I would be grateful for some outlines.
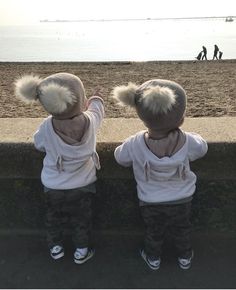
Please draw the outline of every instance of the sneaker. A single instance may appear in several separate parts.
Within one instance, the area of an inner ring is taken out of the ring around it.
[[[91,258],[92,258],[95,253],[95,250],[93,249],[88,249],[86,254],[85,255],[81,253],[80,249],[78,248],[77,248],[74,254],[74,262],[77,264],[82,264],[84,263]]]
[[[140,250],[141,257],[142,257],[149,267],[153,270],[158,270],[160,267],[161,262],[161,258],[159,258],[155,260],[150,260],[147,256],[144,250],[142,250],[144,249]]]
[[[186,270],[190,268],[191,266],[191,264],[194,254],[192,250],[191,257],[189,258],[184,258],[178,257],[178,261],[180,268]]]
[[[58,245],[55,246],[50,249],[50,254],[52,258],[56,260],[64,256],[64,250],[62,246]]]

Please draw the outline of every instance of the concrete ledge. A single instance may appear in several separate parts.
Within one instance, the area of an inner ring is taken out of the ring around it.
[[[203,136],[210,143],[236,143],[236,117],[210,117],[208,118],[186,118],[183,126],[183,130],[197,132]],[[42,118],[2,118],[0,124],[0,143],[31,143],[33,140],[32,135],[43,120]],[[123,118],[108,118],[103,120],[103,124],[98,134],[98,143],[119,143],[129,136],[145,128],[141,121],[135,118],[131,118],[127,119]]]
[[[194,131],[199,133],[208,141],[209,147],[208,154],[202,159],[193,163],[192,167],[201,178],[209,179],[236,179],[236,118],[226,117],[220,118],[186,118],[183,129],[187,131]],[[1,162],[0,169],[0,178],[39,178],[44,154],[39,152],[34,149],[32,136],[43,119],[18,119],[1,119],[0,130],[0,158]],[[121,167],[114,161],[113,153],[116,146],[129,136],[145,128],[139,119],[105,119],[103,125],[99,131],[97,149],[100,156],[102,168],[98,173],[99,178],[132,178],[132,170]]]
[[[0,193],[0,230],[9,229],[27,229],[34,230],[43,228],[43,203],[42,186],[40,182],[43,154],[35,150],[32,141],[32,136],[42,119],[1,119],[0,130],[0,178],[1,182]],[[193,163],[192,166],[198,177],[197,189],[193,203],[193,222],[195,227],[207,229],[211,228],[230,231],[235,231],[236,216],[235,212],[236,202],[236,118],[199,118],[191,119],[187,118],[183,128],[188,131],[194,131],[200,133],[209,143],[209,152],[204,158]],[[95,224],[96,229],[135,229],[139,230],[142,226],[139,214],[138,204],[132,170],[121,167],[115,162],[113,155],[115,147],[127,137],[145,128],[138,119],[105,119],[103,125],[98,134],[98,152],[100,156],[102,168],[98,173],[99,179],[97,185],[98,191],[94,202]]]

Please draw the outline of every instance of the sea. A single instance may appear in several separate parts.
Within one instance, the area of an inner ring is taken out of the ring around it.
[[[148,19],[144,20],[95,21],[67,22],[40,22],[34,25],[20,26],[0,26],[0,62],[37,62],[54,61],[58,62],[65,61],[97,62],[110,61],[157,61],[180,60],[194,60],[201,50],[203,45],[207,48],[207,52],[208,59],[212,59],[213,55],[214,45],[217,44],[219,48],[223,53],[223,59],[236,59],[236,19],[231,22],[226,22],[225,19],[186,19],[178,20],[174,19],[164,20],[155,20]]]

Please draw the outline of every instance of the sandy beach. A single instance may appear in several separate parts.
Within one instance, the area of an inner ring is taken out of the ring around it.
[[[67,72],[72,73],[80,77],[85,87],[87,97],[90,97],[96,88],[100,88],[105,102],[107,118],[118,117],[137,117],[134,111],[118,107],[110,96],[114,86],[121,85],[125,85],[129,82],[134,82],[140,84],[150,79],[159,78],[172,80],[177,82],[183,86],[186,91],[188,98],[187,112],[186,113],[187,117],[220,116],[236,116],[236,60],[222,60],[220,61],[174,61],[152,62],[123,62],[83,63],[77,62],[41,63],[20,63],[0,62],[0,118],[33,117],[45,117],[48,115],[39,104],[27,105],[15,98],[13,82],[19,77],[25,74],[36,74],[43,77],[59,72]]]

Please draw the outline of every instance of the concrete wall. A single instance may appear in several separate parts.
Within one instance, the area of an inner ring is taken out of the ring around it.
[[[30,229],[43,229],[43,211],[44,213],[42,187],[40,181],[40,173],[42,165],[43,154],[35,150],[32,141],[32,136],[42,119],[1,119],[0,130],[0,180],[1,184],[0,191],[0,230]],[[193,220],[195,227],[205,229],[217,228],[221,230],[229,230],[234,231],[236,221],[236,118],[227,118],[198,118],[186,119],[183,130],[199,132],[208,142],[209,146],[208,154],[202,159],[193,163],[192,167],[198,177],[197,188],[193,202]],[[139,215],[138,204],[132,170],[121,167],[115,162],[113,155],[115,147],[127,137],[145,128],[138,119],[105,119],[102,127],[99,131],[97,149],[100,156],[102,168],[98,173],[97,192],[94,204],[94,222],[97,229],[115,230],[120,229],[131,229],[138,230],[143,226]]]

